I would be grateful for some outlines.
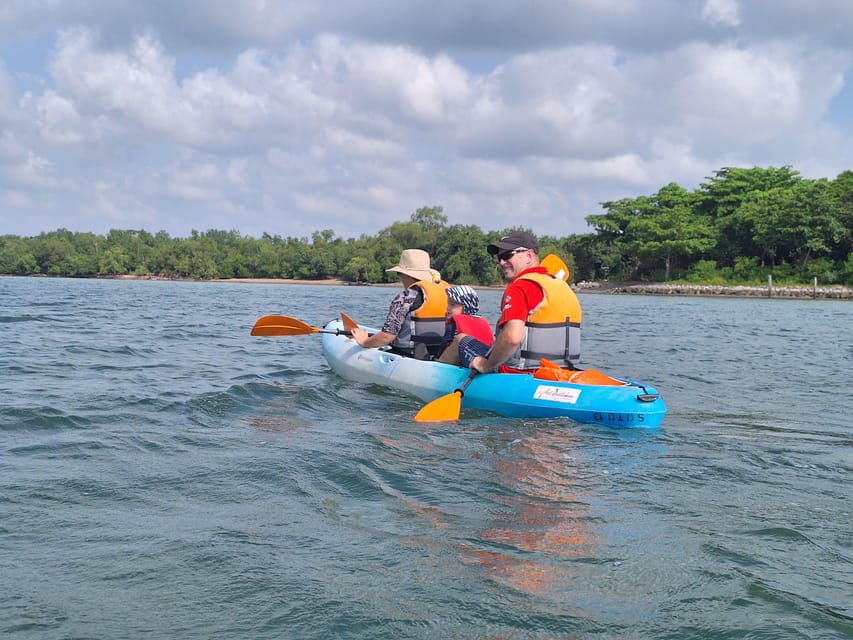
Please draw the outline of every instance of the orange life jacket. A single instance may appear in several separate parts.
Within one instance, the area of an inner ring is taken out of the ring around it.
[[[440,344],[444,334],[447,305],[447,297],[445,291],[451,285],[443,280],[437,283],[431,281],[421,280],[411,286],[420,290],[423,297],[423,303],[415,309],[409,311],[393,344],[393,348],[404,351],[412,351],[417,343],[424,343],[429,347],[436,347]]]
[[[564,281],[542,273],[530,272],[518,277],[532,281],[542,288],[544,295],[542,302],[530,312],[526,321],[524,336],[519,349],[504,365],[515,369],[530,370],[537,369],[540,365],[540,359],[544,358],[555,362],[562,366],[569,366],[580,359],[580,329],[582,314],[580,303],[571,287]]]

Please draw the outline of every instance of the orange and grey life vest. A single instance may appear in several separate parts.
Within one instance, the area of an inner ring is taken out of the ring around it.
[[[514,369],[537,369],[540,365],[540,359],[544,358],[555,362],[562,366],[568,367],[580,359],[580,328],[582,317],[581,306],[575,294],[565,281],[545,274],[533,272],[521,275],[521,279],[531,280],[541,287],[544,293],[543,301],[531,311],[525,324],[524,336],[518,352],[503,364]]]
[[[415,309],[409,311],[393,344],[394,349],[406,351],[412,351],[417,343],[423,343],[430,347],[439,347],[445,331],[447,300],[445,290],[451,285],[443,280],[438,283],[422,280],[413,284],[412,288],[419,289],[423,297],[423,303]]]

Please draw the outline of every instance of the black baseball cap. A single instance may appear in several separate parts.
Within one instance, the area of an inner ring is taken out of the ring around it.
[[[515,231],[486,246],[489,254],[494,255],[504,252],[520,248],[531,249],[535,252],[538,252],[538,242],[533,235],[522,231]]]

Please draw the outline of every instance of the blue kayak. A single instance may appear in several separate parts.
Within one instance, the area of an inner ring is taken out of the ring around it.
[[[538,374],[515,374],[493,373],[476,375],[469,383],[462,398],[462,408],[483,410],[510,417],[536,417],[547,418],[566,417],[579,422],[627,428],[656,428],[662,423],[667,409],[659,393],[649,385],[592,371],[596,376],[578,376],[604,383],[590,384],[549,379]],[[331,368],[343,378],[366,384],[376,384],[406,392],[428,402],[459,389],[468,378],[470,371],[461,367],[402,356],[383,349],[363,349],[347,336],[333,333],[343,329],[342,322],[335,320],[326,325],[322,338],[323,353]],[[371,334],[377,330],[364,327]]]

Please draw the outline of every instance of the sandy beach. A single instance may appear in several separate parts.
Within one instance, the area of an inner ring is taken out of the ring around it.
[[[211,280],[211,282],[248,283],[253,284],[293,284],[316,285],[358,286],[391,286],[384,284],[368,284],[350,283],[340,279],[333,278],[318,280],[285,279],[273,278],[269,279],[257,278],[233,278],[229,279],[221,279]]]

